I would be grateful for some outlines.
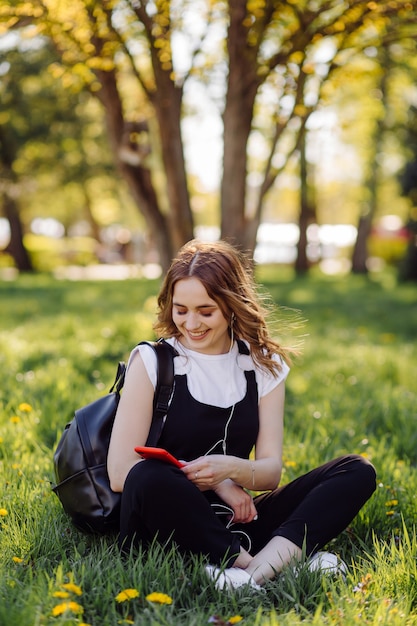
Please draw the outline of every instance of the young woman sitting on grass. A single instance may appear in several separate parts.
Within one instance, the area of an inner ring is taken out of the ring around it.
[[[192,241],[185,245],[171,264],[158,297],[159,308],[155,331],[176,349],[178,355],[174,359],[175,385],[164,428],[158,445],[186,463],[181,469],[155,459],[142,460],[133,447],[145,445],[151,422],[157,363],[154,353],[147,345],[134,348],[130,358],[124,388],[115,421],[109,449],[108,468],[112,489],[122,493],[120,546],[123,551],[157,540],[163,544],[174,542],[182,552],[203,555],[207,558],[206,572],[219,588],[235,588],[247,584],[257,589],[295,559],[301,559],[304,545],[307,556],[317,560],[318,551],[345,529],[374,491],[376,484],[375,470],[367,460],[357,455],[345,455],[316,468],[281,487],[285,382],[289,369],[289,353],[271,337],[266,324],[266,313],[256,292],[251,270],[244,257],[233,247],[223,242],[207,243]],[[253,498],[254,492],[265,492]]]

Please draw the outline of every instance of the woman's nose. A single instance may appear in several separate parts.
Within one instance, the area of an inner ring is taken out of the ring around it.
[[[200,325],[200,321],[198,317],[199,316],[194,313],[190,312],[187,316],[187,317],[185,325],[188,330],[193,330],[197,329]]]

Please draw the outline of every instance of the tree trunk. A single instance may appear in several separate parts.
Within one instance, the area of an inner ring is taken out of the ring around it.
[[[249,219],[245,214],[246,199],[247,147],[252,122],[254,103],[259,81],[256,76],[256,60],[247,45],[247,31],[243,24],[246,14],[246,2],[241,0],[229,0],[230,23],[228,31],[227,44],[229,59],[229,70],[225,106],[223,114],[224,134],[223,173],[221,185],[221,235],[223,239],[228,239],[246,250],[254,245],[253,229]]]
[[[307,228],[315,219],[315,203],[312,197],[311,181],[309,179],[308,163],[306,156],[306,134],[307,132],[304,126],[300,142],[300,191],[299,240],[297,246],[297,256],[295,264],[296,273],[300,275],[307,273],[309,268],[307,252]]]
[[[129,186],[134,200],[144,216],[158,252],[160,264],[164,273],[168,268],[172,259],[174,251],[167,220],[159,209],[158,201],[151,177],[151,173],[148,169],[139,167],[132,167],[124,163],[119,163],[120,169]]]
[[[360,216],[357,228],[357,236],[352,256],[352,273],[359,274],[368,274],[368,269],[367,265],[368,255],[367,243],[371,228],[373,219],[374,209],[371,209]]]
[[[187,180],[181,128],[183,86],[175,82],[172,54],[172,27],[169,2],[156,3],[157,13],[151,17],[145,2],[136,2],[133,8],[138,18],[143,25],[148,43],[153,73],[151,80],[147,82],[142,75],[141,83],[148,99],[154,109],[158,123],[159,137],[163,168],[166,180],[166,191],[168,204],[167,217],[169,228],[171,254],[194,236],[194,225]]]
[[[6,126],[0,124],[0,166],[3,176],[3,209],[5,216],[9,222],[11,238],[6,250],[13,258],[17,268],[20,271],[33,271],[33,266],[29,255],[24,245],[23,238],[24,230],[20,217],[19,206],[15,197],[9,190],[17,186],[16,176],[13,170],[13,163],[16,157],[16,148]]]
[[[82,191],[84,198],[84,206],[86,218],[88,223],[91,230],[92,236],[96,241],[100,243],[101,241],[100,227],[95,218],[92,211],[92,204],[89,192],[85,183],[82,187]]]
[[[140,163],[135,163],[127,160],[122,149],[126,123],[124,119],[121,102],[114,72],[98,72],[101,88],[98,95],[104,107],[109,140],[116,164],[121,174],[126,181],[136,205],[144,217],[148,227],[153,236],[159,255],[160,262],[163,272],[167,269],[172,259],[174,249],[167,219],[160,209],[156,192],[152,180],[151,171]]]
[[[33,272],[33,266],[28,252],[23,243],[23,226],[20,217],[19,208],[15,199],[12,198],[7,192],[3,194],[3,205],[5,215],[9,222],[11,235],[11,238],[6,250],[13,258],[18,270],[22,272]]]
[[[378,186],[380,174],[380,169],[378,157],[383,148],[384,128],[384,119],[379,118],[376,122],[373,144],[373,153],[369,161],[369,170],[368,179],[366,183],[369,195],[369,201],[364,204],[364,210],[360,213],[357,229],[357,237],[352,256],[352,265],[351,272],[357,274],[368,274],[368,268],[367,264],[368,256],[367,242],[371,230],[374,217],[377,210],[378,200]],[[389,77],[389,60],[387,48],[382,47],[379,52],[381,67],[381,77],[379,86],[382,96],[382,105],[386,110],[387,84]]]
[[[409,241],[405,255],[400,264],[399,271],[399,281],[417,281],[417,220],[410,219],[407,225],[407,229],[409,233]]]
[[[158,92],[163,89],[164,98],[154,98],[154,104],[159,126],[162,157],[167,184],[167,193],[170,210],[169,215],[169,220],[173,249],[177,250],[185,243],[193,238],[194,226],[187,181],[181,129],[182,90],[175,87],[168,76],[160,76],[158,83],[165,83],[159,87]]]

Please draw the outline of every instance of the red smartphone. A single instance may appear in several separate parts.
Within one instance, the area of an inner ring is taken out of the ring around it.
[[[152,447],[146,447],[139,446],[134,448],[137,453],[144,459],[158,459],[165,462],[170,463],[174,465],[179,468],[183,467],[185,464],[177,459],[166,450],[162,448]]]

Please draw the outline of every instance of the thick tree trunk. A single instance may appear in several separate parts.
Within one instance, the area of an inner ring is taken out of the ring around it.
[[[6,250],[13,258],[18,270],[24,272],[33,272],[33,266],[28,252],[23,243],[23,226],[20,217],[19,208],[15,199],[6,193],[3,194],[3,203],[4,213],[9,222],[11,235],[11,238]]]
[[[16,158],[16,149],[14,143],[8,134],[7,127],[0,125],[0,166],[3,179],[3,212],[9,223],[11,238],[6,250],[13,258],[17,268],[20,271],[33,271],[33,266],[27,250],[24,245],[23,238],[24,230],[20,217],[19,206],[16,198],[11,194],[9,190],[17,186],[16,176],[13,170],[13,163]]]
[[[221,236],[239,245],[245,250],[253,246],[256,238],[256,228],[252,228],[250,221],[245,214],[246,200],[247,152],[248,139],[251,129],[254,103],[259,81],[256,75],[256,60],[253,56],[254,52],[247,47],[247,31],[243,24],[246,14],[246,2],[242,0],[229,0],[230,22],[228,32],[227,45],[229,57],[229,71],[225,104],[223,115],[224,133],[223,174],[221,186]]]

